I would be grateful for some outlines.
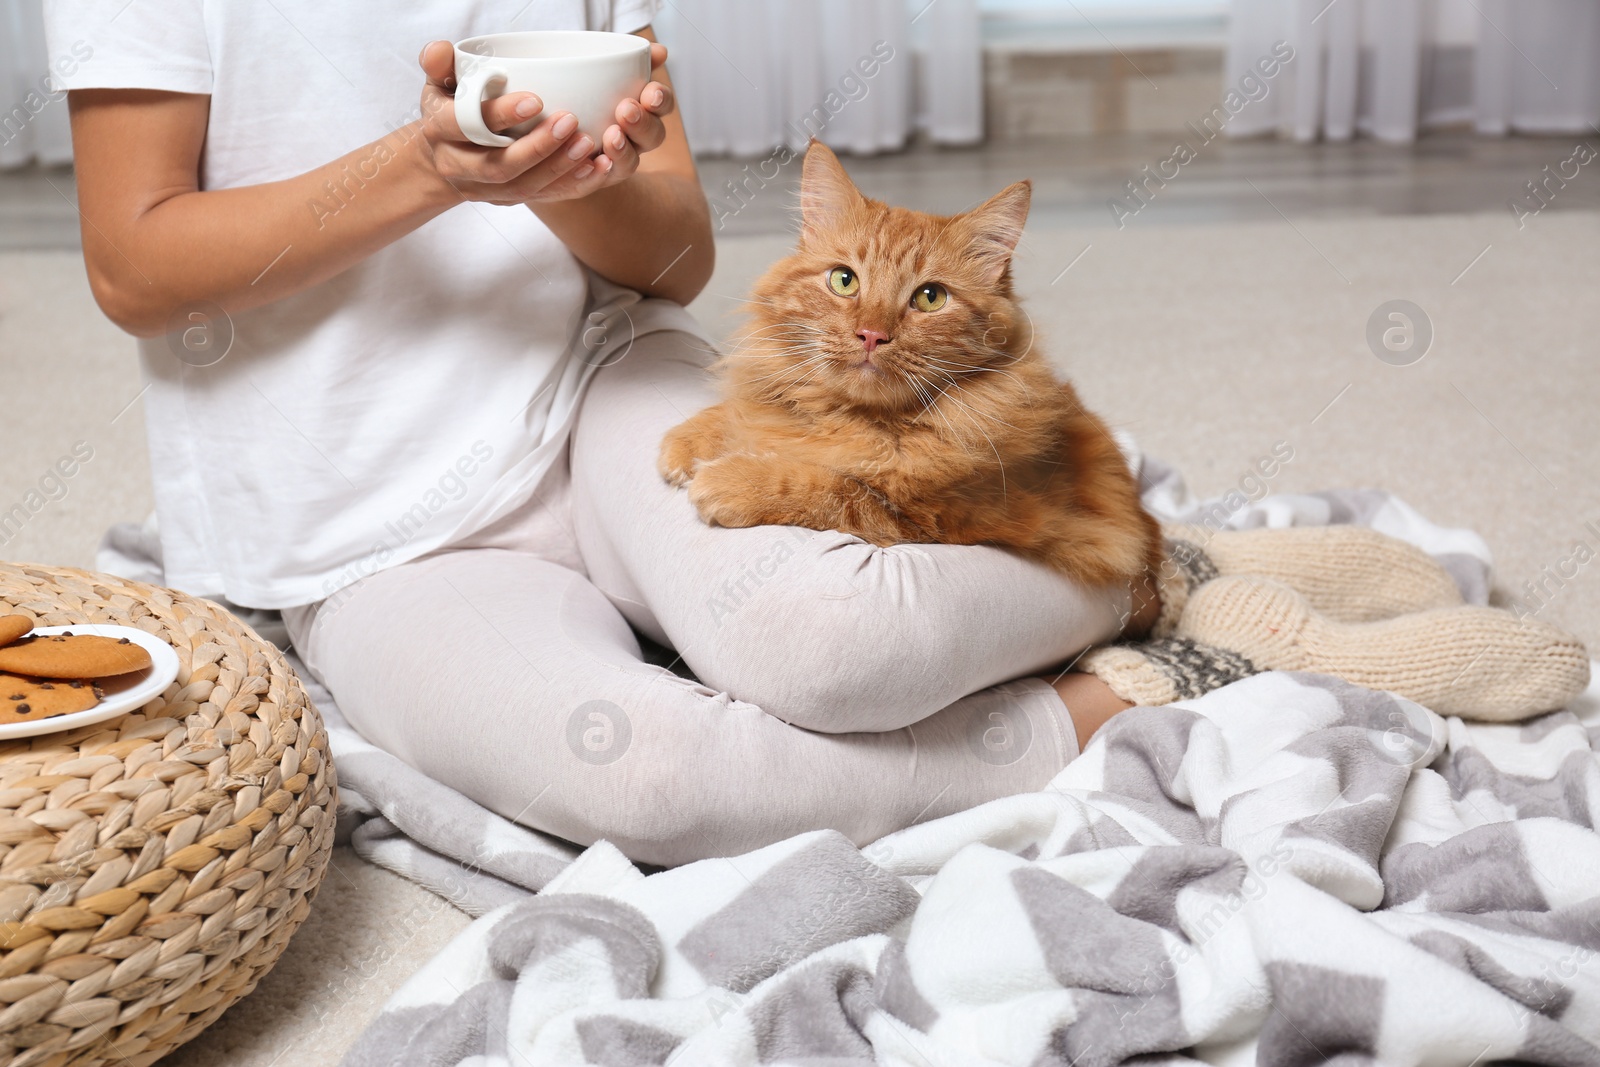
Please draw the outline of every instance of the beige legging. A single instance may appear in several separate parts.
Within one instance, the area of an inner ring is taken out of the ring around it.
[[[704,345],[692,336],[668,331],[641,337],[624,360],[597,373],[584,401],[569,456],[528,506],[465,544],[377,573],[318,606],[286,613],[296,646],[364,737],[506,817],[582,844],[608,838],[635,859],[664,865],[739,853],[806,830],[831,826],[861,844],[904,826],[1046,784],[1078,751],[1070,720],[1050,685],[1031,677],[1116,634],[1127,590],[1087,590],[996,548],[905,544],[881,550],[845,534],[780,527],[710,529],[654,469],[662,433],[713,400]],[[679,654],[695,678],[646,663],[630,625]]]

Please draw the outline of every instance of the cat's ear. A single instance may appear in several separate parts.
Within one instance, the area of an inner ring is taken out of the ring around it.
[[[1031,202],[1031,182],[1025,180],[1013,184],[965,215],[970,236],[970,254],[983,271],[988,282],[993,285],[998,282],[1008,266],[1020,240]]]
[[[836,156],[827,146],[816,140],[812,140],[805,158],[801,187],[802,243],[814,240],[838,229],[842,222],[863,199]]]

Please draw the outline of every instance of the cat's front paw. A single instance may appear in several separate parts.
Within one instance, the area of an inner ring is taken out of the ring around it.
[[[690,458],[680,463],[669,460],[664,452],[658,459],[658,471],[666,482],[675,488],[680,488],[692,482],[697,461]]]
[[[668,433],[664,439],[658,455],[657,468],[664,480],[674,487],[682,487],[691,482],[700,463],[696,456],[698,441],[692,433],[680,432],[681,427]]]
[[[699,464],[689,485],[689,498],[706,524],[734,528],[741,528],[771,523],[772,500],[770,490],[763,488],[761,479],[751,476],[757,472],[755,457],[743,454],[734,454]]]

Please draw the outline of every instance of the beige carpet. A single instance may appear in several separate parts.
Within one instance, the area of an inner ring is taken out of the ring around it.
[[[1279,440],[1291,444],[1296,456],[1273,482],[1278,490],[1371,485],[1392,489],[1437,521],[1478,529],[1496,552],[1500,588],[1511,591],[1561,565],[1579,538],[1600,545],[1582,524],[1600,519],[1600,438],[1591,430],[1600,407],[1600,372],[1594,359],[1600,311],[1592,296],[1600,216],[1571,213],[1536,218],[1519,234],[1507,216],[1402,218],[1158,228],[1135,221],[1127,230],[1038,230],[1028,234],[1017,273],[1049,351],[1075,377],[1088,402],[1187,473],[1197,491],[1213,494],[1237,484]],[[0,513],[17,501],[80,440],[94,457],[0,552],[0,558],[88,565],[99,533],[110,521],[141,517],[150,507],[139,391],[133,344],[98,316],[73,253],[0,254],[0,379],[7,383]],[[188,1066],[334,1065],[382,1000],[467,921],[442,902],[341,850],[307,924],[258,990],[169,1063]],[[1398,297],[1420,304],[1435,326],[1433,349],[1416,364],[1399,368],[1378,361],[1363,340],[1368,317],[1381,303]],[[694,309],[714,330],[731,330],[726,314],[751,277],[786,246],[783,240],[752,237],[723,242],[716,279]],[[1542,614],[1600,648],[1600,564],[1582,568]]]

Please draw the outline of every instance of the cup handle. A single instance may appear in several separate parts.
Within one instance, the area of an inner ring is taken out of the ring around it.
[[[470,142],[487,147],[505,147],[514,143],[514,138],[493,132],[486,125],[482,116],[483,95],[491,82],[498,80],[504,82],[508,73],[492,64],[479,62],[459,82],[454,95],[455,116],[459,127]]]

